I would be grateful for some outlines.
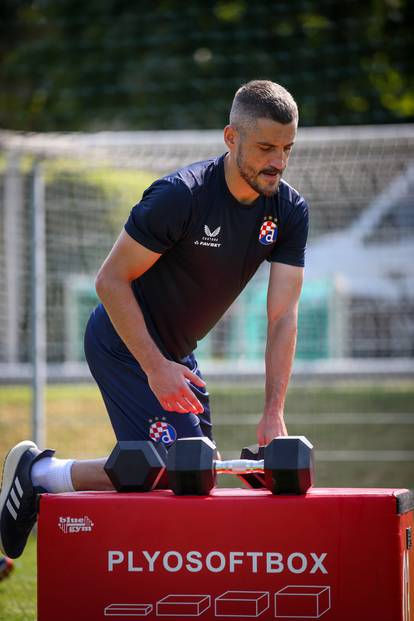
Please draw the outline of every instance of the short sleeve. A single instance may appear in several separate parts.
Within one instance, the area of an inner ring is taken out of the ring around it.
[[[305,255],[309,225],[309,209],[305,200],[299,196],[299,200],[293,205],[285,223],[280,223],[280,236],[271,254],[267,260],[271,262],[278,262],[299,267],[304,267],[305,261]]]
[[[152,184],[144,193],[140,202],[133,207],[124,228],[131,237],[150,250],[159,253],[163,253],[177,243],[184,235],[190,219],[191,211],[191,193],[188,187],[180,181],[175,179],[160,179]]]

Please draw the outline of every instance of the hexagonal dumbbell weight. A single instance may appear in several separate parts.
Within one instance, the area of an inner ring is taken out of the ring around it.
[[[180,495],[207,495],[216,484],[216,477],[218,473],[242,475],[259,473],[263,476],[266,487],[274,494],[304,494],[314,482],[314,475],[313,446],[304,436],[277,437],[265,447],[263,460],[250,460],[244,459],[223,461],[215,460],[216,448],[213,442],[207,438],[179,438],[168,451],[167,468],[169,484],[174,493]]]
[[[118,441],[108,458],[105,464],[104,469],[111,481],[117,491],[122,492],[140,492],[153,490],[160,483],[165,471],[165,462],[167,451],[163,444],[158,443],[156,444],[150,441]]]
[[[313,486],[315,477],[314,455],[313,446],[309,440],[303,436],[282,436],[274,439],[265,447],[264,456],[264,477],[266,487],[274,494],[305,494],[308,489]]]
[[[218,454],[214,443],[208,437],[191,437],[189,438],[180,438],[169,448],[166,463],[169,487],[178,495],[208,495],[211,489],[215,486],[216,480],[216,471],[214,467],[215,458]]]

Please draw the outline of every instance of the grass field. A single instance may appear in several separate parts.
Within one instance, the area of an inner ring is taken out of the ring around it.
[[[406,381],[391,385],[342,385],[327,387],[291,387],[286,404],[286,419],[290,435],[305,435],[315,444],[317,486],[343,486],[414,487],[414,463],[413,450],[414,428],[414,386]],[[113,447],[114,439],[99,393],[93,385],[55,385],[48,387],[46,397],[48,445],[57,449],[59,456],[81,458],[105,455]],[[218,385],[210,387],[216,441],[224,457],[235,456],[241,447],[255,442],[255,425],[262,409],[263,393],[259,387]],[[36,595],[35,541],[33,536],[24,555],[16,561],[15,570],[9,579],[0,584],[0,619],[19,621],[35,619]],[[30,389],[22,386],[0,386],[0,458],[3,459],[9,447],[30,435]],[[223,475],[220,486],[240,485],[238,479]]]
[[[16,560],[13,572],[4,581],[0,582],[0,619],[6,621],[31,621],[36,619],[36,538],[31,536],[24,553],[20,558]]]
[[[286,419],[290,435],[306,435],[313,443],[318,454],[317,467],[318,484],[322,486],[351,485],[409,486],[414,480],[414,462],[388,461],[393,456],[390,452],[412,451],[414,431],[414,386],[405,382],[392,385],[353,385],[325,387],[291,387],[286,404]],[[79,458],[103,456],[110,451],[115,441],[101,398],[95,386],[87,385],[55,385],[48,387],[46,395],[47,444],[57,450],[59,456]],[[210,385],[215,438],[223,457],[235,456],[241,447],[255,442],[255,426],[262,410],[263,394],[261,387]],[[4,457],[10,446],[31,435],[30,388],[23,386],[1,386],[0,391],[0,460]],[[326,462],[328,452],[355,451],[354,457],[361,457],[360,461],[332,461],[332,454]],[[384,459],[371,463],[361,452],[382,450]]]

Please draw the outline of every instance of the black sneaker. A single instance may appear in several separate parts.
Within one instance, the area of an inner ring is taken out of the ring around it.
[[[37,519],[36,506],[36,495],[45,490],[34,487],[31,480],[31,470],[34,463],[45,456],[53,456],[55,451],[50,449],[42,451],[31,441],[22,441],[9,451],[4,463],[2,486],[0,496],[0,548],[9,558],[16,558],[20,556],[24,549],[29,535]]]

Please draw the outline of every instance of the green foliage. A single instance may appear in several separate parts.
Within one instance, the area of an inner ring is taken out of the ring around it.
[[[218,128],[224,124],[235,89],[246,80],[265,77],[280,82],[291,90],[300,105],[302,125],[318,125],[400,122],[414,120],[414,46],[411,27],[413,22],[414,4],[408,0],[348,0],[342,3],[335,0],[286,0],[282,2],[231,0],[216,0],[212,3],[197,1],[184,5],[178,0],[166,0],[156,3],[137,3],[130,0],[69,0],[33,2],[29,0],[2,3],[0,12],[0,127],[42,131],[108,128],[147,129]]]

